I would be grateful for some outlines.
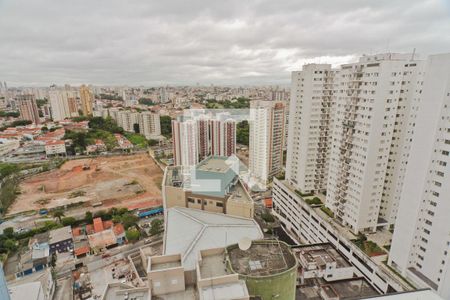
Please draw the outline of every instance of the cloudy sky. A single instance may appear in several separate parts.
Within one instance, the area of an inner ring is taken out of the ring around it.
[[[73,83],[148,85],[175,84],[289,84],[290,71],[300,68],[305,62],[317,62],[337,64],[354,61],[358,55],[380,52],[406,52],[416,48],[419,53],[428,54],[450,52],[450,0],[273,0],[142,0],[0,0],[0,80],[6,80],[11,85],[47,86],[53,84]]]

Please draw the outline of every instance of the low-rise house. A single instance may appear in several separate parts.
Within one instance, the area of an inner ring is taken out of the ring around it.
[[[122,244],[126,241],[125,234],[125,230],[122,224],[114,224],[111,220],[106,221],[102,221],[102,219],[98,217],[93,220],[93,225],[86,225],[86,231],[89,244],[91,251],[97,254],[105,250]]]
[[[66,155],[66,146],[64,141],[62,140],[53,140],[49,141],[46,141],[45,144],[45,152],[47,156],[62,155]]]
[[[16,139],[10,139],[0,138],[0,157],[5,155],[19,148],[20,146],[20,141]]]
[[[70,226],[66,226],[66,227],[55,229],[50,231],[49,234],[49,238],[50,254],[68,252],[73,250],[73,238],[72,231]]]
[[[133,147],[133,145],[127,138],[120,134],[114,134],[115,137],[118,143],[118,148],[123,150],[132,149]]]
[[[104,142],[100,139],[96,139],[94,144],[89,145],[86,147],[86,151],[88,154],[91,153],[99,152],[103,152],[107,150],[107,148]]]

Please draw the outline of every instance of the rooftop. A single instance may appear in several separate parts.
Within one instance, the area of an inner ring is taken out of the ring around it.
[[[252,239],[259,239],[263,238],[263,234],[257,223],[254,220],[198,210],[186,208],[175,207],[167,210],[166,229],[164,239],[164,254],[181,254],[183,264],[187,270],[191,270],[195,269],[198,256],[200,250],[224,247],[238,242],[245,237]]]
[[[226,284],[207,286],[209,287],[203,287],[198,291],[201,295],[201,299],[206,300],[217,300],[240,299],[244,299],[248,298],[248,292],[246,284],[244,280],[238,280],[237,282],[225,283]]]
[[[315,245],[311,245],[296,247],[292,249],[296,256],[300,258],[299,261],[303,266],[303,263],[314,264],[318,267],[325,267],[326,264],[336,262],[336,268],[342,268],[351,267],[351,264],[330,244],[317,244]]]
[[[305,285],[297,288],[296,295],[296,299],[300,300],[322,300],[320,293],[325,293],[329,299],[338,299],[342,300],[349,299],[363,299],[369,297],[377,296],[380,294],[363,278],[355,278],[330,282],[326,282],[322,279],[316,278],[313,280],[307,280]]]
[[[71,226],[68,226],[57,229],[51,230],[49,233],[49,243],[51,244],[66,240],[71,239],[73,238],[72,233]]]
[[[253,242],[248,250],[242,250],[236,245],[229,246],[227,249],[228,256],[232,269],[237,273],[241,275],[254,276],[266,276],[281,273],[295,267],[297,263],[295,257],[291,251],[289,246],[283,242],[275,240],[262,240]]]

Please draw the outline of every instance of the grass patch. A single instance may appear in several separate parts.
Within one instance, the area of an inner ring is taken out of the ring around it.
[[[386,252],[378,246],[375,242],[367,240],[366,241],[366,237],[361,237],[355,240],[352,240],[353,243],[365,253],[369,256],[377,256],[386,254]]]
[[[320,209],[326,214],[330,217],[333,218],[334,216],[334,212],[333,214],[332,210],[325,206],[322,206]]]
[[[134,133],[124,133],[125,137],[134,145],[141,148],[147,148],[149,144],[149,141],[143,135]]]

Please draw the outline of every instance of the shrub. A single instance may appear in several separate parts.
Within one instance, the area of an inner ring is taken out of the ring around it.
[[[125,232],[126,237],[128,241],[133,242],[138,241],[140,237],[140,232],[136,229],[130,229]]]
[[[309,205],[319,205],[323,204],[319,198],[317,197],[312,198],[314,199],[308,199],[304,201]]]
[[[334,216],[334,212],[333,214],[332,210],[325,206],[322,206],[320,209],[326,214],[330,217],[333,218]]]

